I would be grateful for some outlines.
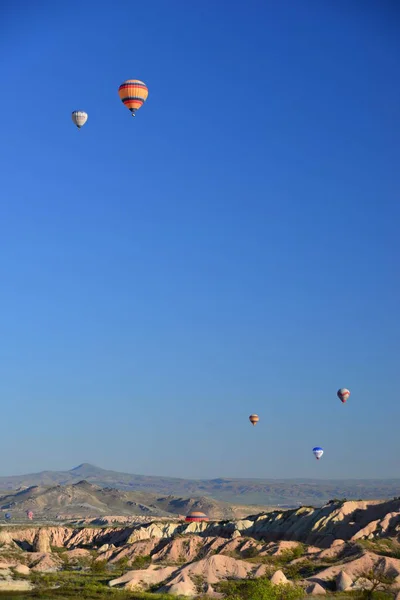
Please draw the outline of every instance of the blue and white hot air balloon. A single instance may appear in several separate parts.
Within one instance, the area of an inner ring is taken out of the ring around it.
[[[313,450],[313,452],[317,460],[319,460],[322,456],[324,452],[322,448],[320,447],[314,447]]]

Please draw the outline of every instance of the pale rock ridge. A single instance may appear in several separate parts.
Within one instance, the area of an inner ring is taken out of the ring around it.
[[[326,581],[337,577],[344,569],[346,573],[355,583],[361,572],[371,569],[379,564],[383,567],[384,572],[394,576],[400,575],[400,559],[379,556],[375,553],[363,551],[360,557],[345,563],[345,565],[341,564],[326,568],[308,579],[309,582],[316,582],[322,584]]]
[[[392,535],[400,538],[400,500],[394,500],[385,502],[347,502],[327,505],[321,508],[302,507],[296,510],[275,511],[235,521],[190,523],[161,520],[133,525],[128,527],[97,529],[88,528],[76,529],[65,527],[42,527],[39,535],[37,527],[5,529],[0,531],[0,543],[11,545],[15,542],[31,550],[35,548],[42,550],[51,546],[73,549],[89,545],[97,548],[109,543],[117,547],[126,544],[133,544],[140,540],[159,539],[170,540],[176,536],[189,534],[207,538],[216,537],[233,540],[242,536],[249,536],[256,540],[264,540],[268,542],[288,541],[299,541],[322,548],[329,548],[332,543],[338,544],[351,540]]]
[[[160,569],[154,565],[150,565],[146,570],[137,570],[129,571],[119,578],[109,581],[108,585],[111,587],[123,587],[130,590],[139,589],[145,589],[150,585],[154,585],[162,582],[170,578],[173,573],[177,571],[176,567],[165,567]]]
[[[31,582],[24,580],[0,580],[0,590],[1,592],[5,591],[12,592],[16,591],[21,592],[30,591],[34,588]]]

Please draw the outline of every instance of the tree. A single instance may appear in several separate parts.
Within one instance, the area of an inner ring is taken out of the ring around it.
[[[385,570],[385,564],[383,560],[381,560],[371,568],[362,572],[358,575],[361,581],[359,582],[363,590],[365,597],[369,600],[373,598],[375,592],[386,592],[388,590],[395,580],[395,576],[390,575]]]
[[[106,572],[107,565],[107,561],[105,560],[94,560],[91,565],[91,572],[94,574],[98,575],[102,574]]]

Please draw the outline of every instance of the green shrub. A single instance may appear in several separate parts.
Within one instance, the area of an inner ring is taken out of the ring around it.
[[[151,560],[152,560],[150,555],[142,555],[144,556],[139,556],[134,559],[130,565],[130,569],[137,570],[146,569],[151,564]]]
[[[308,559],[305,559],[294,564],[290,564],[286,565],[283,569],[285,574],[287,578],[293,580],[300,579],[304,579],[312,576],[316,573],[326,568],[326,565],[320,563],[314,562]]]
[[[252,546],[243,551],[242,556],[244,559],[253,558],[257,557],[259,554],[259,549],[257,548],[258,547]]]
[[[298,600],[304,596],[304,590],[300,587],[288,584],[273,585],[267,577],[258,577],[260,578],[235,581],[220,582],[217,587],[222,594],[225,600]]]
[[[377,554],[383,556],[400,559],[400,543],[393,539],[389,538],[382,538],[384,539],[370,540],[358,540],[357,543],[364,548]]]
[[[67,552],[67,548],[63,547],[53,546],[51,546],[51,552],[57,554],[62,554]]]
[[[90,569],[93,574],[102,574],[106,572],[107,568],[107,561],[105,560],[95,560],[90,564]]]
[[[123,572],[127,570],[130,568],[129,563],[129,557],[125,556],[124,556],[114,563],[116,568],[120,571]]]
[[[291,548],[283,550],[277,557],[281,564],[286,564],[290,562],[295,559],[301,558],[305,553],[306,549],[303,544],[299,544],[298,546]]]

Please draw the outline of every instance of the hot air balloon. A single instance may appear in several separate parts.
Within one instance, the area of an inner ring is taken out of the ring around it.
[[[30,520],[34,519],[33,518],[33,512],[30,510],[29,510],[25,513],[27,514],[27,518]]]
[[[118,91],[120,98],[124,104],[131,112],[134,117],[136,112],[143,105],[146,100],[148,96],[148,89],[145,83],[139,80],[133,79],[127,80],[121,84]]]
[[[350,395],[350,391],[349,390],[345,388],[342,388],[338,390],[337,395],[341,401],[342,403],[346,403],[346,402]]]
[[[258,423],[259,419],[259,416],[256,414],[251,414],[249,417],[249,419],[253,426],[254,426]]]
[[[186,516],[185,521],[188,522],[195,522],[208,521],[208,518],[204,513],[196,511],[192,511]]]
[[[12,516],[10,512],[6,512],[8,513],[5,513],[5,519],[7,520],[11,520]]]
[[[322,448],[320,447],[314,447],[313,450],[313,452],[317,460],[319,460],[322,456],[324,452]]]
[[[86,122],[88,118],[88,114],[87,113],[83,111],[78,110],[72,112],[72,120],[79,130]]]

